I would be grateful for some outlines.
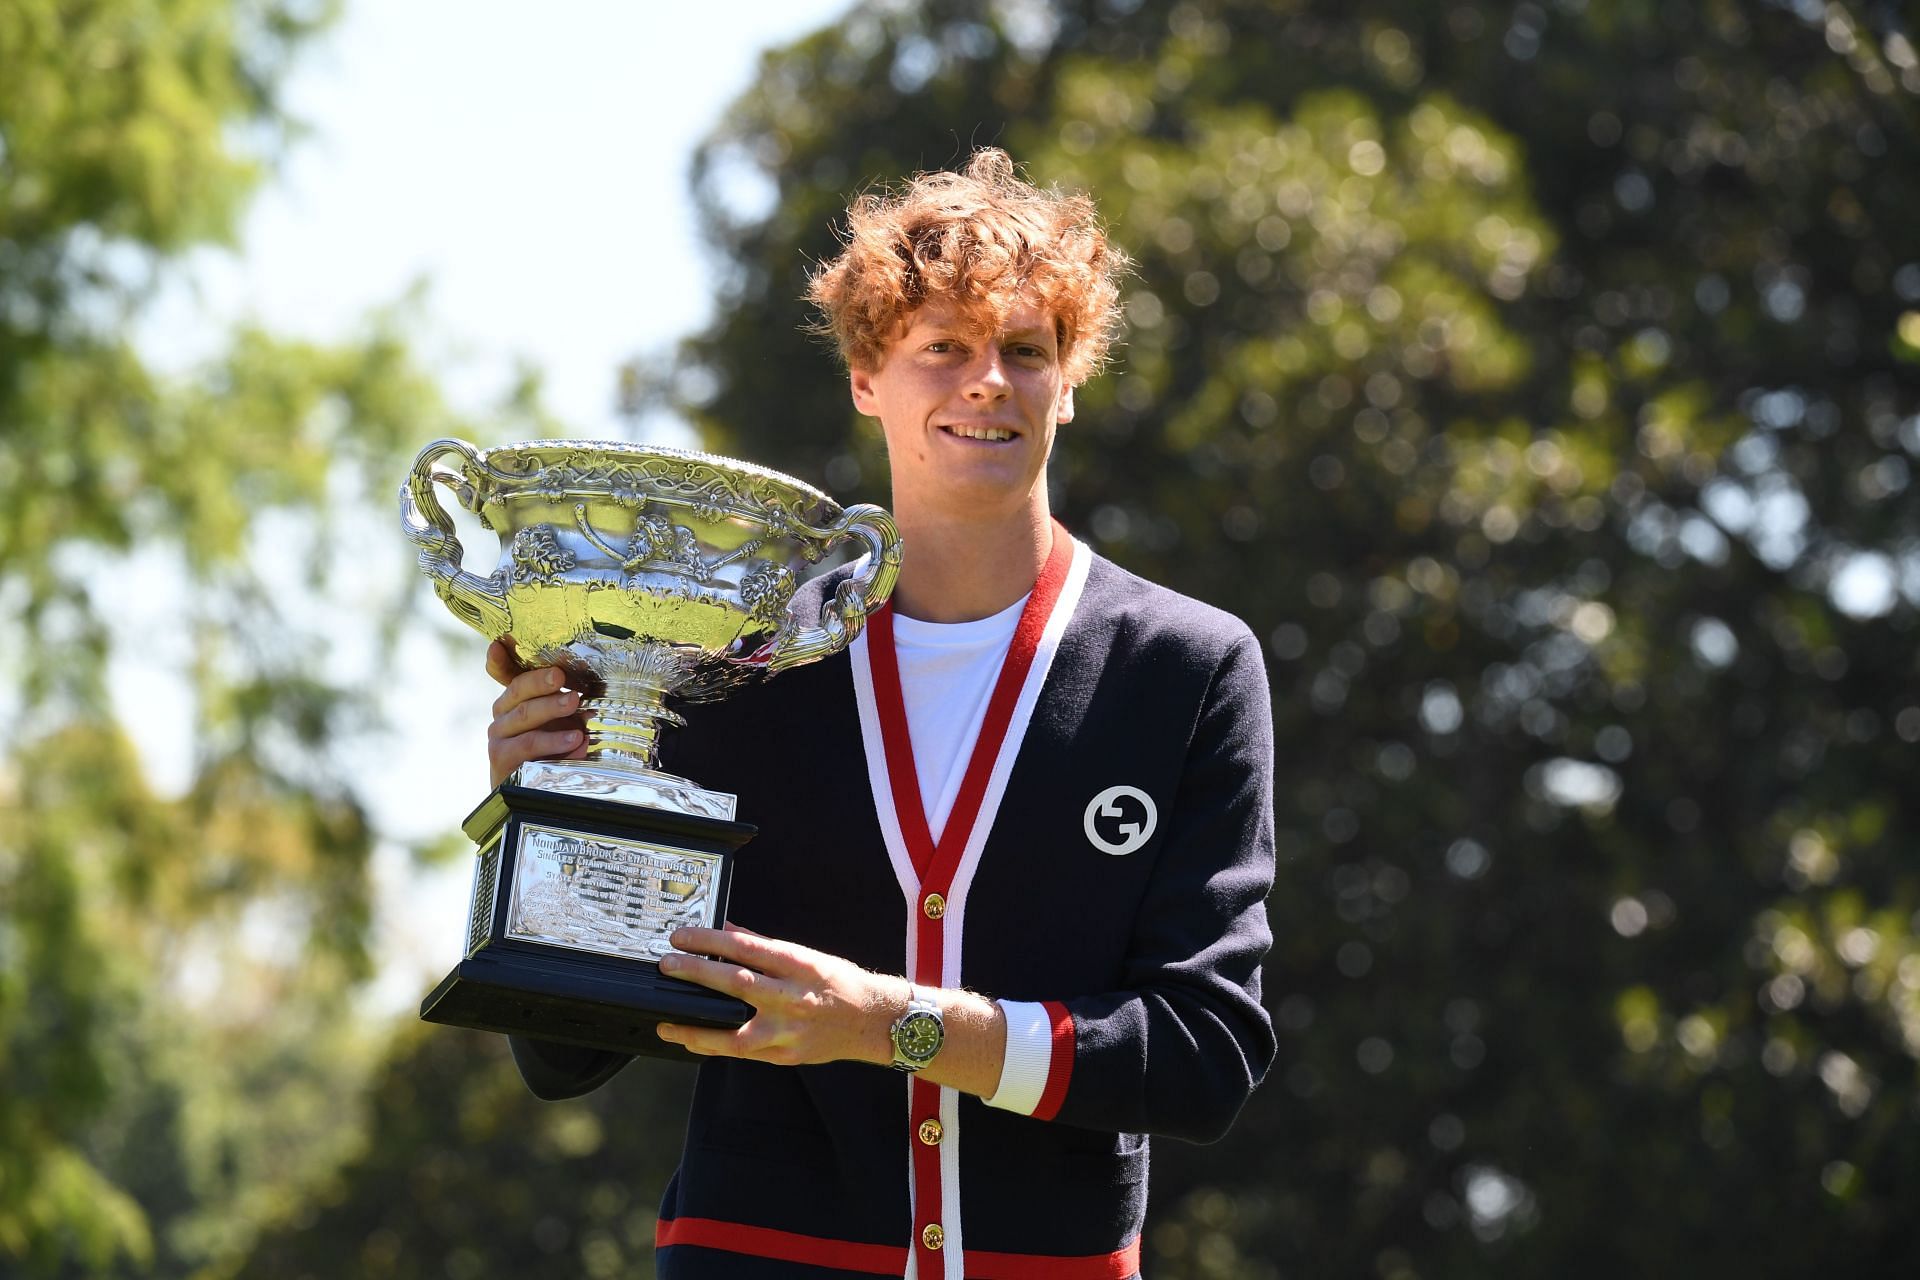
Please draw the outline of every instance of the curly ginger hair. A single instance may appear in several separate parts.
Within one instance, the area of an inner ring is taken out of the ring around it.
[[[1130,265],[1126,254],[1109,241],[1090,197],[1037,187],[1021,178],[1007,153],[995,147],[978,150],[961,172],[918,173],[900,192],[861,194],[848,209],[843,251],[812,274],[806,297],[821,313],[812,330],[834,340],[843,359],[853,368],[878,369],[890,343],[907,330],[912,313],[935,299],[952,300],[984,326],[998,326],[1022,302],[1033,302],[1055,319],[1062,372],[1068,386],[1079,386],[1103,364],[1120,320],[1119,281]]]

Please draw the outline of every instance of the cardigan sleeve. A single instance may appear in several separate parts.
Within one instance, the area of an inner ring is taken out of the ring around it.
[[[1033,1002],[1002,1001],[1009,1027],[1006,1067],[990,1105],[1091,1129],[1152,1133],[1205,1143],[1223,1136],[1274,1058],[1277,1042],[1261,1001],[1260,964],[1272,941],[1264,905],[1274,879],[1273,736],[1266,670],[1256,641],[1245,631],[1220,660],[1194,726],[1166,838],[1136,919],[1119,988],[1102,994]]]

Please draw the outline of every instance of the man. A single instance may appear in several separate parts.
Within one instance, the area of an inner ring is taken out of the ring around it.
[[[882,423],[905,559],[894,595],[846,654],[787,673],[696,716],[667,743],[669,768],[739,796],[740,817],[761,827],[737,863],[726,930],[679,929],[665,972],[746,1000],[757,1014],[737,1031],[662,1026],[661,1035],[702,1057],[681,1166],[666,1194],[658,1236],[662,1277],[903,1275],[1122,1279],[1138,1273],[1149,1133],[1209,1142],[1224,1132],[1271,1060],[1275,1042],[1259,1000],[1259,963],[1270,943],[1263,902],[1272,883],[1271,722],[1261,650],[1242,622],[1123,572],[1073,539],[1049,513],[1047,465],[1056,430],[1074,418],[1073,389],[1100,365],[1117,319],[1122,255],[1106,241],[1090,201],[1029,186],[1002,151],[981,150],[962,173],[923,174],[897,195],[863,197],[850,209],[845,251],[816,275],[809,292],[848,364],[854,406]],[[520,673],[496,645],[488,666],[506,686],[489,736],[495,784],[528,758],[580,752],[576,698],[550,669]],[[597,1087],[624,1063],[617,1056],[515,1040],[523,1075],[545,1097]],[[793,604],[815,611],[827,585],[816,581]]]

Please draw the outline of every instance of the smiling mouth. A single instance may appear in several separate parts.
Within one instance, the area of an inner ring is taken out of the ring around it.
[[[965,439],[989,442],[1004,442],[1013,440],[1017,434],[1007,428],[945,424],[940,429],[949,434]]]

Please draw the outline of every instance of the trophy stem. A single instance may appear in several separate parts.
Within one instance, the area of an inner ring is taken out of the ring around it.
[[[587,759],[609,766],[658,772],[658,736],[662,726],[681,726],[685,719],[664,705],[665,690],[650,680],[625,673],[606,675],[604,693],[582,701],[588,745]]]
[[[684,718],[664,704],[668,694],[687,685],[693,667],[673,646],[648,640],[613,648],[599,636],[582,637],[562,650],[542,652],[540,661],[568,669],[572,686],[582,693],[582,714],[587,735],[586,759],[528,761],[512,775],[521,787],[731,821],[737,797],[708,789],[660,769],[658,742],[663,727],[684,725]]]

